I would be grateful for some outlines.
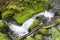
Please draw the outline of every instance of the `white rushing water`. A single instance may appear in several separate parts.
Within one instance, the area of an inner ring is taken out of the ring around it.
[[[24,22],[22,26],[19,26],[14,24],[10,24],[9,27],[18,37],[19,35],[22,36],[28,33],[28,29],[31,25],[35,19],[31,18],[29,19],[25,22]]]
[[[35,20],[37,16],[43,15],[44,17],[49,18],[48,21],[51,21],[51,18],[54,17],[54,13],[47,11],[43,12],[42,12],[35,15],[31,18],[24,22],[22,26],[19,26],[11,23],[8,25],[9,27],[14,33],[15,34],[18,36],[22,36],[28,33],[28,29],[32,24],[34,20]]]

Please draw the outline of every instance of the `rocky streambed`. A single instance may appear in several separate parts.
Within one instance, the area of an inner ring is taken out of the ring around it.
[[[6,1],[8,2],[5,4],[8,4],[4,6],[1,4],[3,7],[1,7],[0,13],[1,13],[0,17],[1,15],[0,20],[0,39],[3,40],[60,40],[60,13],[58,8],[57,10],[58,6],[56,9],[56,5],[54,3],[55,6],[51,5],[52,4],[46,0],[40,0],[42,1],[36,0],[34,1]],[[46,8],[46,3],[50,4],[49,5],[48,4]],[[51,6],[52,6],[54,7],[52,8]],[[2,1],[1,2],[2,4]]]

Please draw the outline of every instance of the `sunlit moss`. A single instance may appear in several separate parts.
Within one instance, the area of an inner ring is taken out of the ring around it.
[[[22,12],[22,13],[17,15],[17,14],[13,17],[16,21],[17,23],[22,24],[28,19],[34,15],[35,14],[36,14],[34,10],[30,8],[27,8],[27,9]]]
[[[16,14],[12,17],[16,20],[16,22],[20,24],[24,23],[24,22],[35,14],[37,14],[37,12],[41,12],[45,11],[45,8],[43,4],[42,3],[40,4],[36,4],[36,5],[31,7],[27,7],[22,13]]]
[[[0,32],[0,40],[9,40],[8,36],[7,35]]]
[[[39,33],[47,36],[51,33],[47,32],[49,31],[43,28],[42,28],[38,30]]]

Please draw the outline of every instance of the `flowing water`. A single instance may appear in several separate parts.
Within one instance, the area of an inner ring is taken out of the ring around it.
[[[25,35],[29,33],[28,30],[30,26],[31,26],[33,22],[36,18],[38,16],[42,15],[46,18],[49,18],[46,20],[51,21],[51,17],[52,19],[54,17],[54,13],[53,13],[49,11],[43,11],[45,12],[41,12],[35,15],[31,18],[24,22],[21,26],[10,23],[7,23],[6,21],[6,23],[13,33],[11,34],[13,35],[9,35],[13,37],[21,36]]]

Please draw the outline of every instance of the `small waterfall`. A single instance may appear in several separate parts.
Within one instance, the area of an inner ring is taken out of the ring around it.
[[[22,26],[14,25],[16,24],[11,24],[11,23],[8,25],[9,27],[13,32],[16,36],[22,36],[28,33],[28,29],[32,24],[35,19],[31,18],[29,19],[25,22],[24,22]]]
[[[12,35],[17,35],[15,37],[19,36],[21,36],[25,35],[29,33],[28,30],[30,26],[31,26],[33,22],[36,18],[38,16],[42,15],[47,18],[49,18],[46,20],[51,21],[51,17],[52,19],[54,17],[54,13],[47,11],[44,12],[41,12],[35,15],[31,18],[26,21],[20,26],[15,24],[9,23],[8,24],[5,20],[5,22],[11,30],[13,32],[11,36],[13,37],[15,36]]]
[[[48,18],[47,21],[50,22],[51,22],[51,20],[54,16],[56,14],[50,11],[45,11],[44,13],[44,17]]]
[[[32,24],[35,19],[36,18],[31,17],[33,18],[28,19],[27,21],[23,23],[22,27],[26,29],[27,31],[28,29]]]
[[[28,30],[28,29],[32,24],[35,19],[36,18],[31,17],[33,18],[31,18],[24,22],[21,26],[10,23],[7,23],[8,26],[13,33],[11,34],[13,35],[9,35],[13,38],[18,36],[22,36],[25,35],[29,33]]]
[[[41,12],[33,16],[33,17],[37,18],[35,17],[42,15],[46,18],[47,18],[47,21],[50,22],[52,21],[50,20],[54,17],[55,13],[51,12],[51,10],[49,11],[45,10],[44,12]]]

